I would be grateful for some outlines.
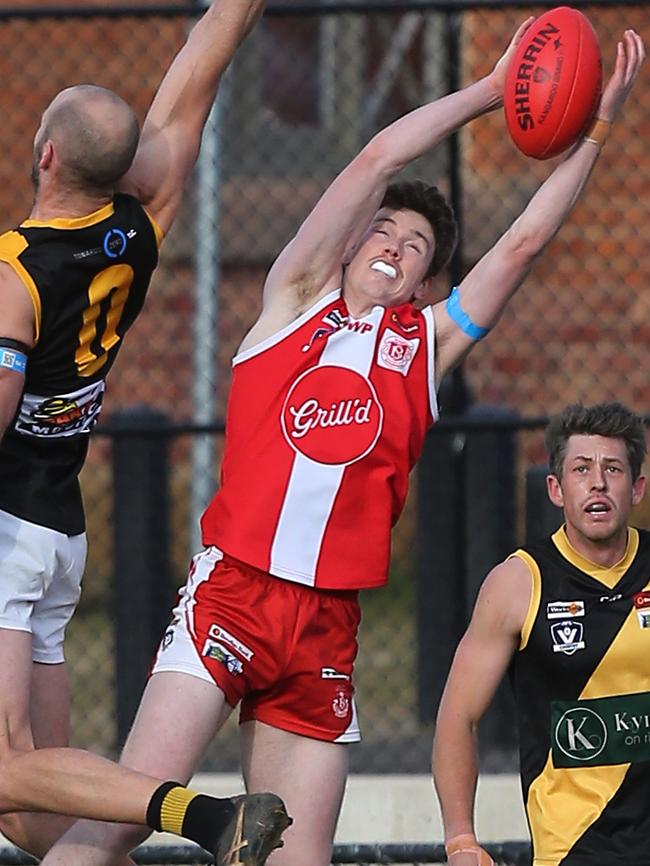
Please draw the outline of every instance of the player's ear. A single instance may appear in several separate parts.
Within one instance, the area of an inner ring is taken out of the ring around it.
[[[51,166],[54,159],[54,147],[52,141],[48,139],[44,142],[38,165],[39,169],[47,169]]]
[[[640,475],[633,483],[632,494],[632,502],[633,506],[638,505],[644,497],[646,490],[646,478],[644,475]]]
[[[431,276],[424,279],[415,290],[413,298],[413,304],[416,309],[422,309],[430,305],[434,302],[434,277]]]
[[[564,505],[562,488],[560,480],[554,474],[549,474],[546,478],[548,496],[552,504],[560,508]]]

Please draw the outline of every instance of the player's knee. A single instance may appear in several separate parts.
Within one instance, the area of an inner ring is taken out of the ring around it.
[[[34,750],[34,741],[31,726],[27,718],[18,719],[0,715],[0,765],[8,761],[22,753]]]
[[[14,844],[19,846],[24,845],[23,836],[23,813],[12,813],[0,814],[0,832]]]
[[[32,746],[25,748],[16,748],[13,743],[8,743],[5,739],[0,746],[0,815],[15,811],[19,811],[25,806],[21,795],[26,783],[33,783],[34,779],[27,773],[27,779],[23,758],[26,754],[31,754],[34,750]]]

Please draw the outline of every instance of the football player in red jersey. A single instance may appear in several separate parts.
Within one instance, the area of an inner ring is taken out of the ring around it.
[[[177,766],[181,780],[197,766],[204,749],[234,707],[239,705],[244,776],[248,791],[273,790],[285,799],[295,819],[282,851],[272,854],[273,866],[327,866],[347,773],[347,744],[359,739],[353,684],[359,589],[383,584],[387,577],[391,530],[405,499],[410,469],[417,458],[427,429],[437,416],[436,389],[441,379],[494,324],[530,267],[568,215],[596,162],[608,124],[616,117],[643,61],[643,42],[629,30],[619,46],[616,68],[599,105],[600,123],[552,173],[514,224],[463,280],[446,301],[429,308],[433,275],[443,267],[453,247],[454,219],[439,192],[422,184],[388,184],[397,171],[472,119],[501,105],[506,67],[529,22],[525,22],[492,72],[480,81],[409,113],[376,135],[333,182],[270,270],[264,288],[262,313],[236,354],[228,411],[221,486],[201,521],[205,550],[197,555],[157,658],[122,759],[133,767]],[[140,829],[83,824],[78,824],[45,860],[45,864],[105,866],[142,838]]]

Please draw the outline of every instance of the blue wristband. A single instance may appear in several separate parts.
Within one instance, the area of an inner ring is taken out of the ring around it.
[[[4,348],[0,345],[0,367],[14,371],[24,375],[26,371],[27,357],[25,353],[11,349]]]
[[[449,316],[464,333],[471,339],[475,341],[481,340],[488,333],[490,329],[476,325],[465,311],[461,307],[459,290],[455,286],[447,299],[446,310]]]

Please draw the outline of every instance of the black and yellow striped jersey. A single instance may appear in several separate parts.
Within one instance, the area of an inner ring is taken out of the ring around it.
[[[42,222],[28,219],[17,228],[0,236],[0,261],[7,263],[22,280],[34,306],[37,342],[29,355],[23,393],[18,412],[0,444],[0,509],[32,522],[72,535],[84,531],[84,518],[78,479],[88,448],[88,435],[101,411],[105,378],[117,355],[124,336],[142,308],[153,271],[157,263],[161,232],[135,198],[118,193],[108,205],[86,217]]]
[[[528,565],[533,577],[533,592],[519,647],[510,667],[518,713],[522,786],[533,846],[535,866],[648,866],[650,857],[650,533],[630,528],[625,556],[614,567],[601,567],[579,555],[570,545],[563,527],[548,539],[515,552]]]

